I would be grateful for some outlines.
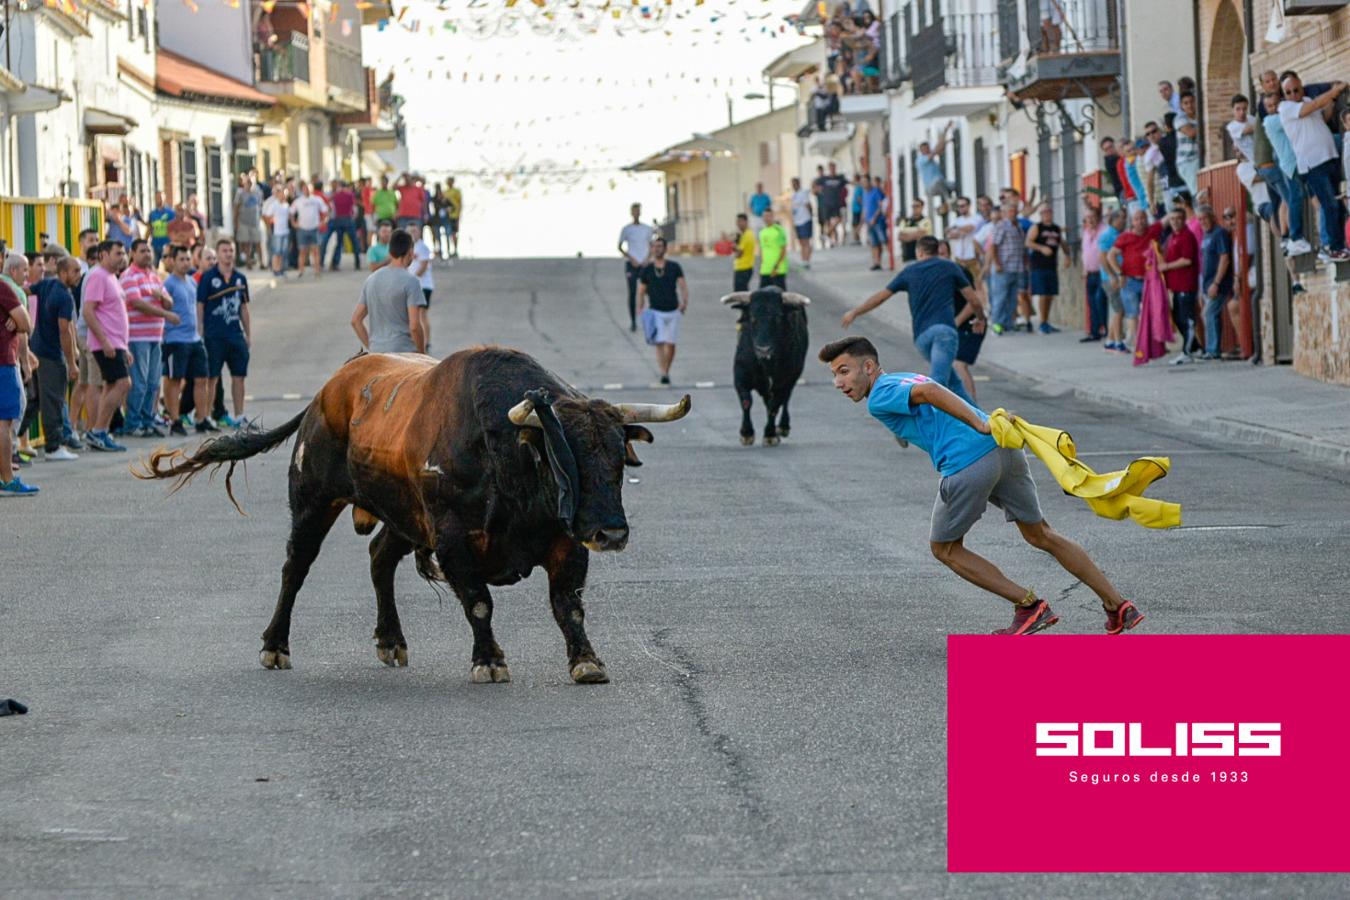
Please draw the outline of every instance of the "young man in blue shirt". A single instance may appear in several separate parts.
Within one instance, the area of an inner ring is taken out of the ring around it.
[[[186,426],[180,418],[182,396],[188,381],[192,380],[194,422],[196,433],[203,434],[219,431],[207,416],[211,403],[208,358],[197,320],[197,286],[188,275],[192,265],[190,249],[182,245],[171,245],[165,255],[170,275],[162,282],[173,302],[173,310],[179,317],[179,322],[166,328],[164,335],[163,354],[165,375],[164,398],[171,426],[170,433],[176,436],[186,436]]]
[[[964,547],[963,539],[990,503],[1004,510],[1007,520],[1016,523],[1024,539],[1032,546],[1050,553],[1064,569],[1097,593],[1106,611],[1106,632],[1114,635],[1137,626],[1144,617],[1131,601],[1125,600],[1078,544],[1052,530],[1043,517],[1024,451],[999,448],[991,436],[987,415],[926,376],[912,373],[885,373],[880,366],[875,346],[864,337],[849,337],[823,346],[818,357],[832,368],[835,387],[856,404],[866,399],[869,412],[898,437],[926,451],[942,478],[932,515],[930,538],[932,555],[962,578],[1015,604],[1013,624],[992,633],[1014,635],[1036,633],[1059,622],[1048,603],[1029,590],[1007,578],[994,564]]]

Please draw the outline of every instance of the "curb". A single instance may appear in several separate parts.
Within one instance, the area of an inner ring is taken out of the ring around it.
[[[979,365],[988,372],[1009,379],[1044,396],[1055,397],[1069,396],[1081,401],[1116,410],[1143,414],[1169,423],[1183,426],[1216,437],[1297,452],[1311,460],[1350,470],[1350,446],[1337,444],[1309,436],[1220,417],[1209,418],[1177,413],[1165,405],[1140,401],[1094,389],[1085,389],[1073,383],[1040,377],[1002,365],[981,360]],[[817,292],[847,307],[848,302],[838,290],[826,286],[816,273],[799,271],[796,277],[806,282]],[[882,317],[878,320],[909,338],[909,330]]]

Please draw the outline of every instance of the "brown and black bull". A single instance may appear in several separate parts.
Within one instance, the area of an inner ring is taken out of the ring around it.
[[[805,296],[771,287],[749,292],[736,292],[722,297],[722,303],[740,311],[737,328],[738,338],[734,361],[734,382],[743,414],[740,434],[742,445],[753,445],[755,434],[750,414],[754,392],[759,393],[768,412],[763,439],[765,446],[776,445],[790,433],[789,400],[804,368],[808,342],[806,307],[810,301]]]
[[[290,668],[290,622],[295,599],[328,531],[348,505],[358,534],[381,529],[370,544],[371,574],[377,601],[376,654],[386,665],[407,665],[407,647],[394,600],[395,571],[403,558],[413,553],[422,577],[448,583],[459,599],[473,632],[471,679],[476,682],[510,681],[505,655],[493,637],[491,586],[516,583],[541,566],[548,574],[551,609],[565,639],[571,678],[581,684],[609,680],[585,633],[582,599],[590,551],[619,551],[627,545],[629,530],[621,495],[625,465],[640,465],[631,443],[654,440],[642,423],[674,421],[689,412],[689,396],[674,405],[616,404],[587,398],[524,354],[499,347],[459,351],[443,361],[415,354],[363,354],[344,364],[303,412],[275,430],[225,436],[206,441],[194,452],[158,451],[140,477],[177,479],[179,487],[203,469],[235,464],[296,437],[288,479],[292,525],[275,613],[262,636],[261,664],[270,669]]]

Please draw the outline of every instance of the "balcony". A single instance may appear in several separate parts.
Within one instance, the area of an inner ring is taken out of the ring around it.
[[[277,34],[275,42],[258,50],[256,68],[256,81],[261,90],[285,104],[292,106],[325,106],[327,98],[311,84],[310,51],[308,36],[299,32]]]
[[[336,110],[363,111],[366,106],[366,71],[362,64],[360,51],[331,41],[326,44],[327,86],[331,106]]]
[[[994,13],[953,13],[945,16],[910,36],[908,61],[913,85],[915,118],[946,118],[972,115],[997,104],[1004,94],[998,78],[999,44],[999,16]]]
[[[1116,0],[999,0],[999,46],[1004,83],[1023,100],[1059,100],[1100,96],[1111,90],[1122,72]]]

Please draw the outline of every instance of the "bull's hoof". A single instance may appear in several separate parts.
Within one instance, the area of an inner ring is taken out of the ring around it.
[[[511,679],[508,666],[504,662],[496,664],[476,664],[471,667],[471,682],[480,684],[493,683],[509,683]]]
[[[780,426],[778,430],[778,434],[780,438],[787,438],[790,433],[790,428],[787,426]]]
[[[264,668],[272,670],[288,670],[292,668],[291,661],[288,653],[280,650],[269,650],[265,649],[260,652],[260,663]]]
[[[604,664],[596,660],[583,660],[572,666],[570,673],[574,682],[580,684],[602,684],[610,682]]]
[[[392,667],[408,667],[408,651],[405,645],[390,647],[376,646],[377,659],[385,665]]]
[[[780,442],[780,437],[777,436],[765,435],[763,441],[764,446],[777,446]]]
[[[754,443],[754,433],[748,435],[744,434],[740,436],[740,441],[743,446],[752,446]]]

